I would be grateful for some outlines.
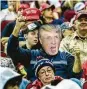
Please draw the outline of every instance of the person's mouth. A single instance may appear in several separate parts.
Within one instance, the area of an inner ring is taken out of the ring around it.
[[[48,77],[47,79],[46,77],[46,80],[50,80],[51,78],[52,77]]]
[[[39,42],[37,41],[39,40],[34,40],[35,43]]]
[[[51,52],[55,52],[56,51],[56,47],[51,47]]]

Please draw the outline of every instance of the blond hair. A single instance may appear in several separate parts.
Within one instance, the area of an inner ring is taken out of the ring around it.
[[[59,34],[62,39],[62,34],[61,27],[59,25],[49,24],[44,24],[46,25],[42,25],[39,29],[39,37],[41,37],[42,30],[43,31],[51,32],[54,31]]]
[[[14,0],[13,1],[17,2],[16,3],[16,5],[15,8],[16,6],[15,11],[17,12],[20,6],[20,0]],[[11,1],[13,0],[11,0],[7,0],[8,2]]]

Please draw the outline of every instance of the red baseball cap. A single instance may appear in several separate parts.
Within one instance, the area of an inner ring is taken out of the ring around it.
[[[42,3],[44,4],[41,4],[40,9],[40,11],[44,11],[45,9],[52,8],[52,10],[56,7],[54,5],[50,5],[46,3]]]
[[[71,20],[76,14],[74,10],[66,10],[64,13],[64,19],[65,23],[66,21],[70,22]]]
[[[23,10],[31,7],[30,6],[29,4],[20,4],[18,11],[19,10],[23,9]]]
[[[76,20],[83,17],[87,18],[87,12],[79,12],[81,13],[77,13],[76,18]]]
[[[26,20],[32,21],[37,20],[41,19],[40,18],[41,13],[39,9],[35,8],[27,8],[29,9],[25,9],[22,14],[22,15],[26,17]]]

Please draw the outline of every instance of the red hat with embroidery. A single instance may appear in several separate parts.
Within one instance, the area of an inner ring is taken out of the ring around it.
[[[40,9],[40,11],[44,11],[45,9],[52,8],[52,10],[56,7],[54,5],[50,5],[46,3],[42,3],[44,4],[41,4]]]
[[[29,4],[20,4],[18,11],[19,10],[23,9],[23,10],[31,7],[30,6]]]
[[[25,9],[22,14],[24,17],[25,15],[26,20],[32,21],[37,20],[41,19],[40,18],[41,13],[39,9],[35,8],[27,8],[29,9]]]

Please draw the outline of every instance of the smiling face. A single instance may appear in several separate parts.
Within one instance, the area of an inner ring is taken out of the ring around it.
[[[55,29],[52,28],[48,31],[46,31],[42,29],[42,30],[40,34],[40,42],[44,50],[47,54],[52,56],[57,54],[58,52],[58,51],[60,44],[61,39],[60,34],[58,30],[59,29],[53,28]],[[49,28],[48,27],[48,29],[49,29]]]
[[[38,73],[38,76],[40,80],[43,84],[44,85],[50,84],[53,79],[54,81],[54,73],[53,69],[49,66],[45,66],[41,68]]]
[[[87,36],[87,17],[83,17],[78,19],[77,32],[82,36]]]

